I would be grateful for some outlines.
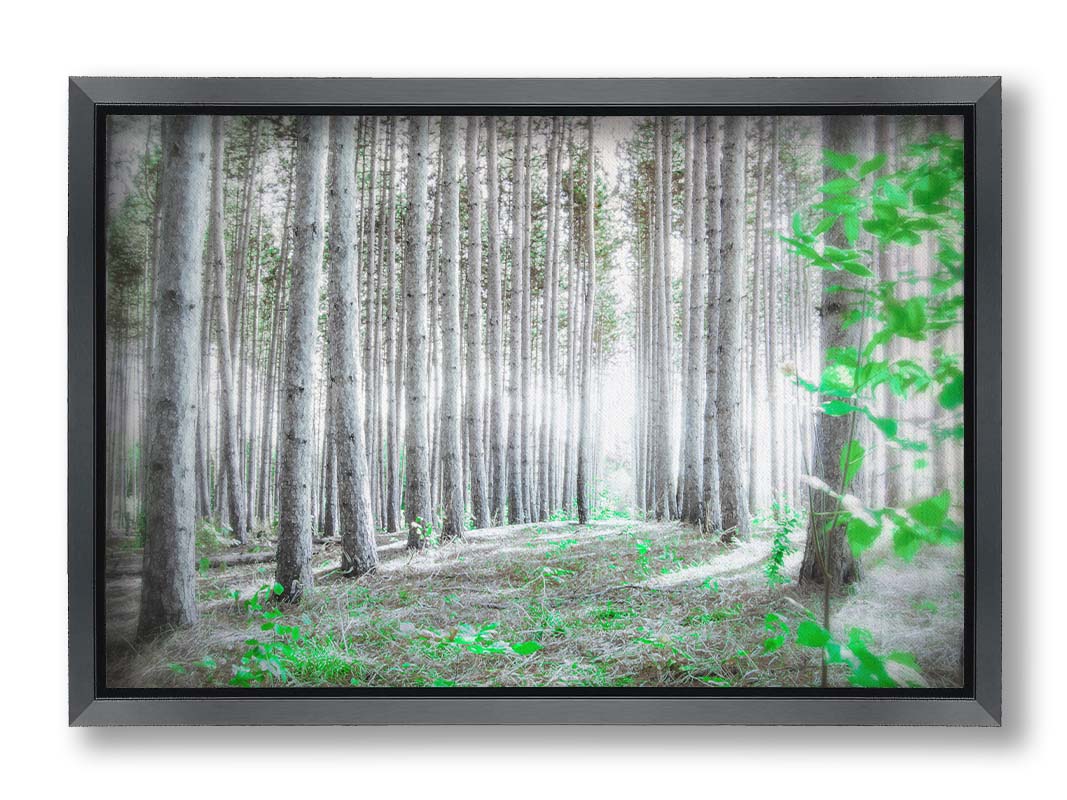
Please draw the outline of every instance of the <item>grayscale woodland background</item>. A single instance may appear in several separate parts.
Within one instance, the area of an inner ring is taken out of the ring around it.
[[[117,686],[958,686],[961,682],[963,607],[963,144],[959,117],[828,117],[108,117],[106,474],[108,682]]]

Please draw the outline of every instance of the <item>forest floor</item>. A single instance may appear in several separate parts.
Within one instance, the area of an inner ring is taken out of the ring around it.
[[[732,545],[702,537],[684,524],[612,519],[581,526],[571,522],[552,522],[469,531],[463,539],[412,555],[399,535],[379,535],[380,569],[355,581],[339,574],[339,541],[320,541],[314,554],[315,592],[296,608],[266,602],[274,571],[269,540],[239,551],[208,548],[199,553],[198,602],[202,618],[196,625],[139,645],[134,640],[140,589],[140,551],[128,546],[111,546],[106,580],[108,687],[226,687],[241,670],[252,669],[251,685],[399,687],[414,686],[493,686],[556,687],[815,686],[819,678],[819,651],[793,646],[764,654],[765,616],[772,611],[794,623],[821,607],[821,595],[789,583],[770,586],[764,570],[771,551],[772,533],[764,527]],[[853,626],[870,630],[878,652],[911,652],[921,668],[921,685],[944,687],[961,685],[959,655],[963,621],[963,548],[930,548],[911,563],[901,562],[886,545],[865,553],[863,580],[833,602],[832,632],[844,641]],[[800,530],[782,573],[796,576],[803,544]],[[845,673],[834,671],[831,683],[847,686]],[[259,592],[262,608],[246,602]]]

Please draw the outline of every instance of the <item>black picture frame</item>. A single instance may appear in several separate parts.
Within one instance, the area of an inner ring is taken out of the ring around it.
[[[374,79],[124,78],[78,77],[69,82],[68,439],[69,723],[76,726],[174,724],[578,724],[999,725],[1001,716],[1001,87],[999,78],[565,79]],[[517,690],[264,690],[170,693],[153,690],[107,690],[103,685],[103,579],[102,490],[104,121],[109,113],[402,113],[643,114],[655,113],[774,114],[962,114],[966,137],[965,488],[966,544],[965,687],[961,690],[707,690]]]

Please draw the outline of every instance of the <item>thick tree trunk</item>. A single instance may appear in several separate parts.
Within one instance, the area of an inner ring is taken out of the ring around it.
[[[718,431],[720,484],[721,526],[725,540],[748,533],[749,514],[744,476],[744,453],[742,448],[741,387],[740,369],[743,347],[741,303],[743,299],[742,260],[744,249],[744,174],[747,119],[741,116],[726,117],[722,161],[722,226],[720,288],[718,305],[719,325],[716,421]]]
[[[327,191],[329,200],[328,375],[333,412],[327,424],[332,424],[333,459],[336,471],[338,518],[342,539],[342,569],[350,576],[357,577],[375,569],[378,562],[374,533],[371,492],[363,435],[364,425],[358,358],[359,332],[355,285],[357,243],[351,238],[355,228],[355,177],[353,167],[355,159],[354,121],[351,117],[331,116]]]
[[[799,579],[801,585],[816,583],[835,588],[854,582],[860,577],[859,563],[853,555],[841,525],[837,524],[838,501],[827,493],[812,489],[808,533]],[[815,450],[812,465],[816,475],[836,492],[843,490],[841,454],[853,431],[852,415],[832,416],[820,413],[815,416],[814,428]],[[820,349],[825,354],[830,348],[856,347],[854,330],[843,327],[845,315],[854,299],[846,289],[862,287],[862,280],[841,270],[834,274],[834,285],[845,287],[845,291],[821,292],[819,302]],[[858,154],[862,158],[867,149],[865,140],[870,132],[870,119],[851,115],[834,115],[823,118],[823,146],[833,152]],[[823,236],[826,245],[844,249],[850,247],[840,220]],[[823,180],[828,181],[840,176],[832,167],[824,166]],[[824,582],[827,570],[831,580]]]
[[[481,337],[482,321],[482,239],[481,186],[478,169],[478,160],[481,118],[470,116],[467,120],[466,143],[466,176],[468,196],[468,261],[466,277],[467,304],[466,335],[467,346],[466,361],[466,436],[470,469],[471,510],[476,528],[485,528],[491,525],[486,464],[483,446],[483,416],[482,341]]]
[[[442,499],[443,513],[441,537],[443,541],[462,536],[464,527],[464,497],[461,400],[462,395],[459,269],[459,187],[458,165],[460,148],[455,115],[441,117],[442,174],[439,189],[441,196],[441,320],[442,380],[440,445],[442,466]]]
[[[202,312],[203,244],[208,213],[211,139],[209,117],[197,115],[169,117],[164,124],[163,145],[164,176],[161,188],[161,222],[160,253],[157,271],[158,303],[155,316],[158,339],[149,404],[151,425],[146,486],[147,525],[138,634],[143,639],[171,626],[191,624],[197,620],[195,589],[195,429],[199,399],[197,381]]]
[[[312,498],[313,462],[312,421],[314,385],[314,366],[319,304],[319,287],[324,245],[324,177],[328,138],[327,117],[305,116],[297,121],[297,146],[294,179],[295,206],[289,306],[286,330],[285,366],[279,432],[279,530],[276,580],[283,588],[282,600],[296,603],[314,585],[311,563],[313,516]]]
[[[231,345],[235,341],[230,328],[229,312],[231,305],[227,299],[224,227],[225,223],[223,190],[224,118],[216,116],[213,120],[213,147],[210,244],[218,315],[218,359],[221,388],[221,422],[223,426],[223,469],[226,475],[229,520],[234,538],[242,544],[248,540],[248,530],[241,464],[237,398],[234,383],[234,363]]]
[[[404,505],[408,528],[408,547],[414,549],[423,548],[434,525],[431,496],[428,418],[428,351],[427,242],[427,193],[429,142],[429,118],[425,116],[412,116],[409,121],[408,208],[404,282],[406,351],[405,358],[405,481]]]
[[[590,117],[588,123],[587,157],[586,216],[586,231],[587,280],[585,288],[585,302],[581,364],[580,407],[576,473],[578,517],[579,524],[587,524],[593,503],[591,479],[592,391],[592,374],[591,361],[593,338],[596,283],[596,262],[594,227],[596,192],[594,134],[594,118]]]

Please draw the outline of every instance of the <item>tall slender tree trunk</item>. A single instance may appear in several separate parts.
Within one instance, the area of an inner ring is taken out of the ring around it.
[[[426,534],[434,525],[431,495],[428,417],[428,323],[427,270],[427,193],[429,146],[429,117],[419,115],[409,118],[408,204],[404,281],[405,315],[405,485],[404,504],[408,527],[408,548],[421,549],[427,542]]]
[[[703,472],[703,533],[710,535],[723,529],[721,505],[717,414],[719,362],[719,302],[722,265],[721,251],[722,235],[722,179],[723,127],[721,118],[711,116],[708,120],[705,141],[707,149],[707,173],[706,178],[708,211],[706,220],[707,242],[707,268],[705,367],[705,380]]]
[[[567,347],[568,358],[566,379],[567,385],[565,430],[564,435],[564,457],[562,507],[569,512],[574,508],[576,455],[575,450],[576,384],[578,372],[577,355],[578,284],[579,280],[576,264],[577,258],[577,223],[575,209],[575,163],[571,131],[568,135],[568,231],[567,264],[568,268]]]
[[[669,270],[670,190],[666,184],[669,175],[670,139],[669,120],[660,117],[657,121],[656,154],[656,195],[658,228],[656,238],[655,274],[653,280],[653,301],[656,317],[656,396],[655,490],[655,514],[657,520],[670,519],[673,488],[671,478],[672,469],[670,391],[671,372],[669,340],[671,336],[669,307],[671,299]]]
[[[523,261],[525,215],[523,205],[524,122],[522,117],[514,117],[514,158],[512,180],[512,244],[511,248],[509,358],[507,466],[507,517],[510,524],[526,522],[525,513],[521,456],[522,446],[522,430],[521,363],[522,355]]]
[[[551,274],[549,304],[549,362],[547,367],[549,375],[548,398],[548,446],[546,455],[548,463],[548,508],[551,513],[559,508],[558,431],[559,424],[557,403],[558,395],[559,366],[558,331],[559,258],[561,222],[560,189],[562,178],[562,126],[559,118],[554,118],[555,152],[554,191],[549,201],[552,212],[551,236],[553,244],[549,267]]]
[[[356,219],[355,206],[356,184],[353,166],[355,159],[354,119],[350,117],[331,116],[327,190],[329,201],[328,358],[332,415],[327,424],[332,424],[333,459],[336,464],[338,519],[342,537],[342,569],[353,578],[375,569],[378,562],[372,513],[371,489],[363,437],[364,430],[358,357],[359,331],[355,286],[357,242],[352,240]]]
[[[757,377],[759,330],[759,304],[761,296],[760,280],[763,261],[765,160],[764,135],[765,118],[759,116],[755,133],[756,167],[757,185],[755,199],[755,229],[753,241],[749,296],[748,333],[748,369],[746,380],[748,392],[747,413],[747,477],[748,505],[751,510],[758,505],[758,476]],[[743,244],[742,245],[742,263],[744,267]],[[748,213],[743,205],[741,213]]]
[[[546,226],[546,242],[542,299],[541,344],[541,408],[539,434],[538,475],[538,519],[547,519],[551,509],[551,417],[554,404],[551,392],[552,337],[554,279],[556,204],[556,167],[557,153],[556,136],[557,120],[553,117],[547,151]]]
[[[585,290],[585,302],[581,364],[580,404],[576,478],[577,490],[578,522],[583,525],[588,523],[591,508],[593,504],[591,479],[592,437],[592,371],[591,360],[593,340],[596,282],[596,262],[594,227],[596,192],[594,135],[594,118],[590,116],[588,122],[587,155],[586,220],[587,280]]]
[[[686,244],[690,250],[689,269],[687,351],[684,394],[685,410],[683,429],[683,464],[684,474],[681,513],[683,519],[696,526],[703,523],[703,431],[706,393],[704,359],[704,323],[707,245],[706,209],[707,205],[705,118],[701,117],[687,126],[693,128],[686,140],[687,149],[692,151],[692,158],[686,158],[692,169],[686,179],[691,204],[687,229],[692,240]]]
[[[234,539],[243,544],[248,540],[248,528],[241,466],[239,421],[233,374],[234,364],[231,346],[234,341],[230,328],[229,312],[231,305],[227,300],[224,227],[225,217],[223,192],[224,118],[217,116],[213,118],[213,143],[210,248],[212,257],[216,298],[215,306],[218,312],[218,360],[221,385],[221,396],[223,435],[223,467],[226,476],[229,519]]]
[[[719,362],[716,407],[719,453],[721,524],[725,540],[748,533],[749,517],[742,446],[741,393],[740,369],[743,347],[741,303],[743,299],[742,258],[744,251],[744,174],[747,119],[742,116],[726,117],[722,161],[722,227],[720,284],[718,308],[719,316],[718,358]]]
[[[462,447],[462,397],[459,268],[459,140],[455,115],[446,115],[441,118],[442,169],[439,190],[441,197],[441,292],[440,297],[442,334],[441,338],[442,368],[440,439],[442,467],[442,486],[443,512],[441,539],[445,541],[462,536],[464,525],[464,491]]]
[[[466,277],[467,302],[466,337],[467,342],[466,365],[466,434],[470,471],[471,510],[476,528],[485,528],[491,525],[486,464],[483,442],[483,387],[481,353],[482,305],[482,221],[481,186],[478,169],[478,162],[481,122],[480,117],[469,117],[467,121],[466,140],[466,176],[468,195],[468,261]]]
[[[283,588],[282,600],[297,603],[313,586],[311,563],[313,524],[314,520],[312,500],[313,460],[312,421],[314,398],[314,366],[318,321],[320,278],[324,246],[324,179],[328,140],[328,117],[307,115],[297,120],[297,140],[294,185],[295,206],[288,316],[286,327],[284,376],[279,425],[279,522],[276,579]]]
[[[281,330],[284,319],[283,307],[284,287],[288,278],[287,269],[289,245],[289,234],[293,181],[293,159],[294,153],[291,148],[280,253],[274,276],[271,335],[269,347],[262,416],[263,424],[260,453],[258,496],[256,516],[260,522],[269,523],[269,508],[271,463],[275,445],[274,429],[278,364],[280,357]]]
[[[771,493],[772,505],[780,501],[782,489],[781,464],[779,457],[779,413],[778,409],[779,373],[777,344],[778,324],[776,308],[778,288],[777,283],[778,262],[779,166],[779,118],[774,116],[771,123],[771,150],[769,176],[770,182],[770,227],[768,239],[769,250],[768,267],[768,281],[766,303],[766,335],[769,427],[770,439]],[[780,508],[775,506],[776,517]]]
[[[503,523],[506,498],[506,476],[504,420],[503,296],[501,270],[499,219],[499,176],[497,158],[497,117],[487,117],[487,197],[488,243],[487,320],[487,337],[490,378],[490,402],[489,407],[490,511],[494,522]]]
[[[531,165],[533,146],[532,117],[526,117],[525,147],[522,177],[523,221],[520,227],[522,236],[521,261],[522,282],[521,363],[520,459],[523,521],[534,521],[533,497],[535,490],[531,460],[532,445],[531,438],[533,432],[532,415],[534,406],[532,390],[531,347],[531,333],[533,325],[532,310],[532,280],[531,239],[532,217]]]
[[[386,387],[386,433],[385,456],[386,485],[385,522],[386,530],[393,532],[400,530],[400,525],[399,416],[400,391],[397,377],[399,373],[399,343],[398,282],[395,251],[396,189],[397,131],[398,120],[394,117],[390,121],[387,147],[390,154],[387,181],[387,200],[385,241],[385,254],[388,290],[386,330],[386,356],[387,364]]]
[[[202,312],[200,339],[199,403],[198,407],[196,456],[197,462],[197,515],[206,518],[212,517],[210,440],[211,422],[210,404],[211,368],[210,360],[211,344],[211,324],[213,312],[213,294],[211,284],[211,268],[203,275]]]
[[[138,636],[145,639],[169,627],[194,623],[198,617],[195,594],[195,430],[199,398],[197,383],[202,308],[202,257],[209,199],[211,123],[207,116],[171,116],[164,121],[163,142],[164,175],[160,191],[161,213],[160,255],[157,270],[158,302],[155,315],[158,342],[149,401],[149,462],[146,475],[146,532]]]
[[[837,515],[837,499],[824,492],[812,490],[809,514],[808,535],[799,577],[800,584],[821,583],[829,590],[855,581],[860,577],[859,563],[853,555],[841,525],[833,525]],[[851,415],[834,416],[818,413],[814,425],[815,451],[812,466],[815,474],[836,492],[842,489],[841,453],[850,440],[852,428]],[[820,292],[819,308],[820,348],[825,354],[830,348],[856,347],[854,328],[844,329],[843,322],[853,300],[848,290],[862,288],[862,280],[842,270],[834,275],[834,283],[845,289],[833,292]],[[851,115],[834,115],[823,118],[823,143],[825,148],[840,153],[865,153],[865,138],[870,134],[870,119]],[[824,237],[826,245],[843,249],[850,246],[839,219]],[[830,166],[824,166],[823,181],[829,181],[839,176]],[[824,581],[827,571],[831,580]]]

